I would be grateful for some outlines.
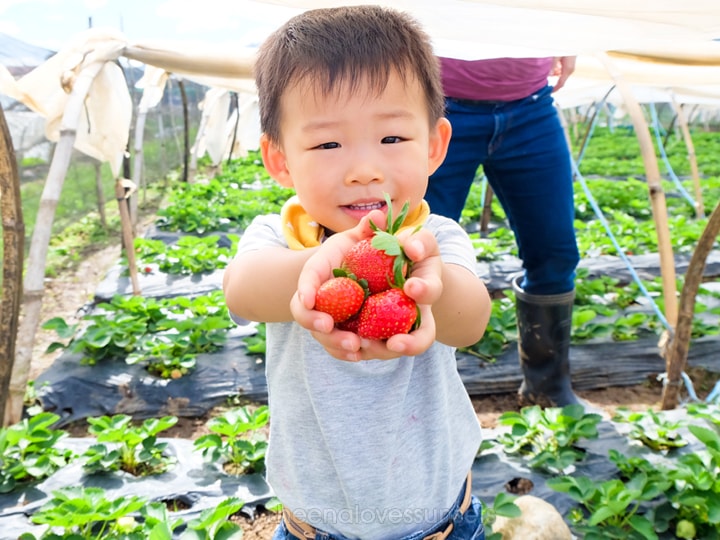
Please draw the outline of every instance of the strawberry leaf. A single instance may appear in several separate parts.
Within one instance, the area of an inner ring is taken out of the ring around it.
[[[387,219],[387,232],[390,234],[395,234],[401,227],[406,217],[409,210],[409,202],[407,201],[404,203],[397,219],[393,220],[392,206],[392,202],[388,193],[384,193],[385,200],[388,208]]]
[[[384,192],[383,194],[385,199],[388,211],[387,214],[387,232],[393,235],[392,225],[393,227],[393,218],[392,205],[390,197],[388,193]]]
[[[371,243],[373,247],[384,252],[388,255],[393,256],[403,256],[404,254],[397,237],[385,231],[377,231],[373,237]]]
[[[388,225],[391,233],[394,234],[399,230],[406,218],[409,208],[409,203],[406,201],[401,209],[400,213],[395,221]]]
[[[405,282],[405,274],[406,262],[409,268],[409,263],[404,256],[397,256],[393,262],[393,274],[395,283],[398,288],[402,288]]]
[[[421,324],[421,314],[419,306],[416,305],[416,312],[417,314],[416,319],[410,331],[413,331],[417,329]]]

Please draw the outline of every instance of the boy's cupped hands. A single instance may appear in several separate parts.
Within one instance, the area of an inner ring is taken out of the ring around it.
[[[407,334],[397,334],[386,340],[365,340],[353,332],[337,329],[330,315],[314,309],[317,290],[326,281],[333,277],[333,269],[341,267],[345,255],[352,246],[373,234],[370,221],[380,226],[387,221],[381,211],[375,210],[363,218],[356,227],[340,233],[335,233],[321,245],[305,264],[299,277],[297,290],[291,301],[291,309],[294,319],[302,326],[310,331],[315,339],[335,358],[346,361],[374,360],[388,360],[404,356],[414,356],[425,352],[436,340],[436,329],[431,307],[440,298],[443,289],[442,278],[442,263],[436,238],[431,232],[423,229],[400,231],[398,236],[407,256],[412,262],[410,274],[403,286],[404,293],[416,302],[420,311],[421,322],[419,327]]]

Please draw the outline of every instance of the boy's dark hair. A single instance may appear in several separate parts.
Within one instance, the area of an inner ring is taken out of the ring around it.
[[[324,92],[330,92],[337,83],[347,84],[351,91],[366,81],[379,92],[384,89],[391,72],[396,71],[405,82],[414,78],[418,80],[426,96],[431,125],[444,114],[444,102],[438,61],[433,52],[429,37],[412,17],[400,12],[378,6],[358,6],[311,10],[294,17],[269,37],[260,48],[255,65],[255,77],[259,98],[261,129],[273,141],[278,142],[280,138],[280,99],[287,87],[308,78]]]

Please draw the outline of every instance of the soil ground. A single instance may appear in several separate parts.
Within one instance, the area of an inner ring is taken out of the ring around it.
[[[92,299],[95,290],[107,272],[117,261],[120,254],[120,245],[112,245],[96,252],[85,259],[75,271],[47,281],[41,323],[52,317],[60,316],[70,323],[76,322],[78,310]],[[612,416],[618,407],[625,407],[636,410],[658,409],[661,396],[661,386],[650,379],[646,384],[624,387],[615,387],[598,390],[578,392],[580,396]],[[503,412],[520,408],[515,394],[502,394],[474,398],[473,402],[479,419],[485,428],[496,428],[498,418]],[[261,540],[270,539],[280,517],[270,512],[259,512],[254,520],[238,517],[245,531],[244,538],[248,540]],[[35,340],[30,378],[34,378],[51,365],[60,352],[45,354],[48,345],[56,339],[56,333],[38,329]],[[193,439],[208,432],[205,422],[214,415],[212,410],[205,418],[180,418],[177,425],[162,434],[166,436]],[[83,436],[87,434],[85,422],[79,422],[67,427],[71,436]]]

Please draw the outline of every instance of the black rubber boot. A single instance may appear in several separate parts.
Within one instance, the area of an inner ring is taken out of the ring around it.
[[[519,359],[523,374],[523,382],[519,390],[520,404],[525,405],[539,405],[543,407],[561,407],[572,404],[587,404],[576,396],[572,389],[570,374],[569,357],[574,290],[566,293],[551,295],[535,295],[526,293],[519,285],[521,276],[512,280],[513,290],[516,296]]]

